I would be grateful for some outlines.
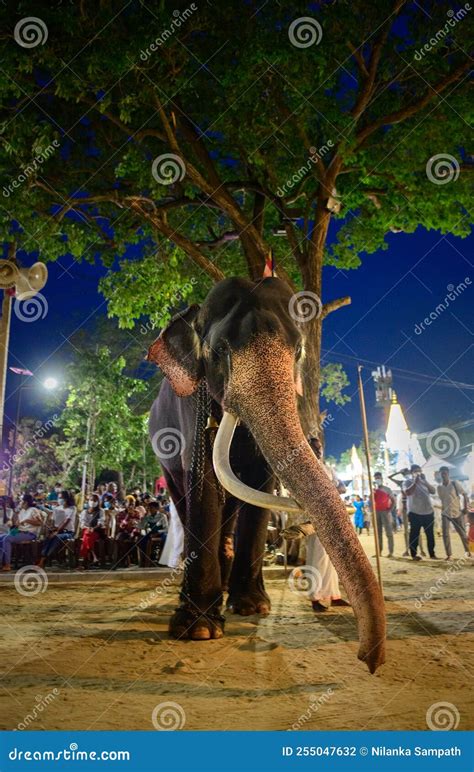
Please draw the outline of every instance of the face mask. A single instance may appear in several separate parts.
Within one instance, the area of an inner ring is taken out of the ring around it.
[[[110,502],[106,501],[108,502],[105,502],[103,506],[104,506],[105,509],[110,509]]]
[[[64,505],[65,502],[63,498],[59,498],[58,501],[58,502],[60,505]]]

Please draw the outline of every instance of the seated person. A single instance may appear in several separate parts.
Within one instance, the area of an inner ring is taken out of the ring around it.
[[[39,506],[45,503],[47,495],[45,485],[42,483],[37,483],[36,490],[34,494],[34,499],[35,505]]]
[[[57,502],[59,495],[62,491],[62,486],[60,482],[56,482],[54,487],[47,496],[46,501],[49,503]]]
[[[135,500],[133,496],[126,496],[127,502],[126,508],[122,510],[117,514],[116,521],[117,524],[116,539],[121,540],[129,540],[139,533],[138,526],[141,516],[141,512],[136,510],[144,508],[137,508],[135,504]]]
[[[29,494],[24,494],[18,514],[14,518],[10,532],[0,537],[0,566],[4,563],[2,571],[11,571],[11,552],[13,544],[19,544],[25,542],[35,541],[39,536],[44,520],[43,514],[34,505],[33,495]]]
[[[92,555],[93,565],[98,565],[98,560],[95,549],[98,540],[105,537],[105,516],[104,511],[100,505],[100,498],[96,493],[89,496],[87,507],[80,513],[80,527],[82,536],[80,552],[80,567],[84,567],[90,555]]]
[[[52,508],[52,522],[50,531],[48,536],[43,543],[42,556],[38,563],[43,568],[48,558],[51,557],[63,541],[71,540],[75,537],[77,512],[74,495],[66,490],[59,492],[58,501],[58,506]]]
[[[168,521],[166,515],[158,502],[151,502],[148,507],[148,512],[144,514],[139,523],[140,537],[137,543],[140,552],[146,554],[148,544],[152,536],[160,536],[160,550],[165,544],[168,528]]]

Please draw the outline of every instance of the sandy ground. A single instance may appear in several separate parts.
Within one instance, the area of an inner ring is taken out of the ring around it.
[[[453,571],[447,574],[449,563],[426,560],[419,564],[403,559],[382,559],[389,637],[386,664],[373,677],[357,658],[356,625],[350,609],[335,609],[316,617],[304,595],[291,589],[283,574],[266,582],[274,609],[268,618],[227,616],[226,636],[222,640],[196,643],[168,640],[167,619],[176,602],[176,587],[162,587],[149,608],[138,609],[161,580],[156,575],[146,580],[59,585],[50,584],[45,592],[25,598],[12,587],[0,587],[2,613],[0,721],[1,729],[152,729],[154,725],[188,729],[427,729],[427,711],[433,722],[448,721],[453,728],[472,729],[473,621],[473,560],[459,563],[462,552],[457,543]],[[373,553],[372,537],[361,537],[368,555]],[[401,534],[396,535],[396,554],[403,553]],[[439,702],[449,703],[448,708],[439,708]]]

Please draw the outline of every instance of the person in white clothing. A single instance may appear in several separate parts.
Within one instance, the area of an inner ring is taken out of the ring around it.
[[[450,560],[452,556],[451,540],[450,531],[452,525],[458,534],[463,545],[465,553],[469,554],[469,544],[463,520],[463,512],[468,510],[468,501],[466,492],[460,483],[450,479],[450,474],[448,466],[442,466],[439,471],[441,478],[441,484],[437,486],[437,492],[441,502],[442,533],[447,559]]]
[[[11,555],[12,545],[36,540],[40,533],[44,521],[44,517],[40,510],[35,507],[33,497],[29,494],[24,494],[22,501],[21,506],[16,519],[17,525],[11,529],[9,533],[0,538],[0,567],[3,563],[2,571],[11,571]]]
[[[184,548],[184,529],[174,503],[170,498],[169,511],[169,521],[167,537],[164,547],[159,560],[159,564],[174,568],[179,568]]]
[[[306,546],[306,564],[309,568],[308,573],[310,586],[314,576],[317,577],[314,590],[309,596],[311,601],[313,610],[318,613],[327,611],[330,606],[350,606],[349,602],[343,599],[340,592],[338,575],[331,561],[318,536],[315,532],[307,537]],[[325,467],[327,474],[333,481],[339,494],[344,494],[346,489],[343,483],[339,481],[331,468]],[[311,568],[316,569],[316,574],[311,573]]]
[[[58,495],[58,506],[52,508],[52,516],[53,526],[48,537],[44,541],[41,558],[38,564],[43,567],[48,559],[52,556],[63,542],[73,539],[76,531],[77,511],[73,494],[63,489]]]
[[[410,553],[413,560],[419,560],[423,559],[417,554],[420,530],[424,529],[427,539],[428,551],[431,559],[437,559],[435,553],[434,520],[433,504],[430,497],[437,491],[426,479],[419,465],[413,464],[410,469],[410,477],[404,480],[402,484],[402,491],[407,497],[408,520],[410,524],[409,545]]]
[[[306,565],[294,571],[301,570],[304,577],[306,573],[310,588],[314,585],[314,589],[310,589],[308,596],[311,601],[313,610],[317,612],[326,612],[330,606],[350,606],[349,602],[341,597],[338,578],[336,571],[330,560],[328,555],[315,531],[314,526],[309,521],[283,529],[282,534],[286,539],[295,539],[306,535]],[[326,473],[333,481],[339,494],[344,494],[346,489],[343,483],[338,480],[333,469],[325,466]],[[321,459],[322,453],[321,446],[317,438],[309,438],[309,443],[317,457]]]

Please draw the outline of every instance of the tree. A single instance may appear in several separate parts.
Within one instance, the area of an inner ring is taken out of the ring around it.
[[[342,0],[314,5],[262,3],[193,4],[171,15],[165,4],[128,5],[119,13],[111,2],[73,4],[56,9],[41,0],[32,5],[39,38],[48,36],[46,44],[26,48],[16,23],[29,12],[25,3],[14,19],[6,8],[0,10],[12,35],[2,38],[4,66],[0,94],[7,117],[3,125],[0,165],[8,206],[2,215],[4,236],[11,238],[13,216],[15,237],[27,252],[38,251],[43,259],[56,259],[67,250],[78,259],[93,260],[97,254],[117,271],[102,285],[112,310],[126,325],[143,314],[155,317],[161,291],[167,299],[195,278],[195,296],[226,275],[246,274],[258,279],[272,249],[279,274],[309,298],[309,314],[303,318],[307,339],[304,379],[306,424],[314,431],[318,418],[322,324],[330,313],[350,302],[349,298],[327,298],[323,286],[323,265],[357,268],[363,254],[387,248],[387,233],[412,232],[420,225],[465,237],[469,231],[469,164],[464,150],[469,66],[466,9],[449,12],[435,0],[420,4],[394,0],[392,4]]]
[[[59,446],[59,455],[68,466],[68,483],[76,485],[80,482],[85,456],[85,449],[89,446],[87,458],[89,488],[94,489],[96,479],[104,470],[115,470],[122,488],[140,477],[150,481],[160,472],[156,461],[146,449],[147,441],[147,422],[148,412],[143,409],[142,400],[147,391],[147,383],[124,373],[126,363],[123,355],[113,359],[109,348],[97,345],[94,350],[86,349],[79,351],[75,362],[70,366],[68,394],[60,423],[65,439]]]
[[[11,459],[12,469],[12,490],[17,494],[21,491],[34,491],[40,482],[51,488],[57,480],[63,480],[63,471],[62,460],[58,450],[60,436],[57,427],[57,418],[55,414],[54,421],[50,419],[45,423],[26,417],[21,420],[18,428],[16,440],[16,447]],[[7,485],[10,472],[9,465],[5,465],[3,471]]]

